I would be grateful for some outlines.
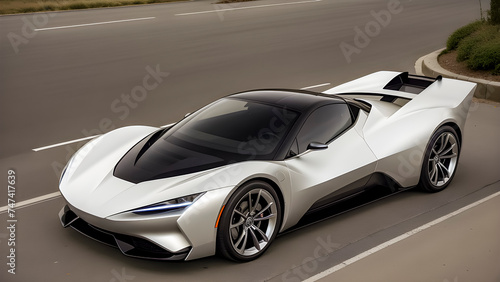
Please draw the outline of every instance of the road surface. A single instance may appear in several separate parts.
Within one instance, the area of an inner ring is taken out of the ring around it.
[[[70,156],[84,141],[33,151],[38,148],[96,135],[125,125],[144,124],[159,126],[171,123],[211,101],[234,92],[258,88],[301,88],[322,85],[310,89],[318,91],[378,70],[397,70],[413,72],[416,59],[445,45],[446,38],[455,29],[479,17],[479,1],[461,0],[390,1],[386,0],[324,0],[298,1],[266,0],[217,6],[210,0],[106,9],[6,16],[0,17],[0,171],[6,179],[9,168],[16,171],[16,201],[20,202],[57,192],[59,173]],[[62,229],[56,216],[62,205],[61,197],[56,197],[16,210],[16,275],[7,274],[8,228],[0,228],[0,277],[2,281],[31,281],[42,277],[47,281],[151,281],[155,280],[210,281],[294,281],[304,279],[414,228],[499,190],[500,151],[498,147],[500,109],[497,105],[475,104],[469,114],[462,155],[456,177],[448,189],[436,195],[409,191],[303,229],[279,237],[265,256],[251,263],[235,264],[216,257],[184,263],[158,262],[126,258],[116,250],[97,243],[71,230]],[[327,259],[315,256],[318,246],[327,251]],[[7,190],[0,194],[0,207],[7,204]],[[2,212],[0,221],[7,226],[7,213]],[[489,4],[483,0],[483,10]]]

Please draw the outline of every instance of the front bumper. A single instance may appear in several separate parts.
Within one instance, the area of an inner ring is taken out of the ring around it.
[[[118,248],[124,255],[137,258],[142,258],[160,260],[184,260],[188,255],[192,247],[188,247],[176,252],[171,252],[148,240],[139,237],[122,234],[102,229],[87,222],[70,209],[69,205],[65,205],[59,213],[59,216],[63,227],[70,227],[83,234],[84,235],[107,245]]]
[[[189,207],[184,210],[152,215],[143,215],[139,216],[132,213],[120,213],[103,218],[82,210],[74,206],[63,195],[66,205],[59,214],[63,227],[70,227],[91,238],[103,243],[119,248],[122,253],[127,256],[160,260],[192,260],[216,254],[216,236],[217,230],[215,226],[219,213],[224,202],[234,187],[227,187],[206,192],[201,198],[197,200]]]

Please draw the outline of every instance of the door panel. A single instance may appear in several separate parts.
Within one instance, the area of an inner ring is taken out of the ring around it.
[[[297,222],[300,218],[311,206],[316,201],[344,187],[373,173],[376,167],[376,158],[363,139],[353,127],[329,144],[328,148],[323,150],[309,151],[287,160],[285,162],[289,170],[291,182],[291,212],[287,226],[291,226]]]

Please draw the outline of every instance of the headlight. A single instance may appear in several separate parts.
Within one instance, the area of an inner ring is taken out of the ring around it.
[[[178,198],[171,200],[166,201],[156,204],[148,206],[133,210],[130,212],[137,214],[142,215],[158,213],[181,210],[186,208],[193,204],[197,199],[201,197],[203,193],[195,194]]]

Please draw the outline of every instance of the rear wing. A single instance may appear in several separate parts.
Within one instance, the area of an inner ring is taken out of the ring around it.
[[[383,100],[388,100],[397,98],[412,99],[417,95],[421,93],[436,81],[442,81],[442,75],[434,78],[416,75],[412,75],[407,72],[398,73],[400,72],[380,71],[337,86],[326,91],[324,93],[328,94],[343,95],[352,95],[357,93],[367,95],[384,96]]]
[[[361,96],[380,96],[380,101],[387,102],[394,102],[399,98],[411,100],[398,110],[398,115],[423,109],[442,107],[449,108],[455,108],[464,102],[469,103],[477,84],[469,82],[453,79],[448,79],[441,76],[434,78],[423,76],[411,75],[407,72],[401,72],[380,71],[354,80],[330,89],[324,92],[325,94],[348,95],[354,98],[358,95]]]

